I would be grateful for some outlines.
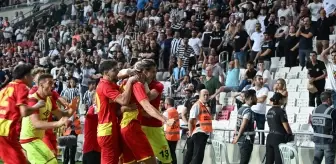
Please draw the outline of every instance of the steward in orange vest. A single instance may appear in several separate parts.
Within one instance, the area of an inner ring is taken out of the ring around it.
[[[166,125],[165,134],[167,140],[170,141],[176,141],[180,140],[180,127],[179,118],[179,114],[175,108],[172,107],[166,110],[168,118],[168,119],[172,119],[172,117],[175,121],[175,122],[172,126]]]
[[[208,104],[209,100],[209,94],[208,90],[204,89],[200,91],[200,93],[199,100],[193,105],[190,111],[190,115],[188,124],[189,134],[187,141],[187,151],[183,163],[201,164],[203,163],[205,148],[207,144],[207,141],[211,132],[213,131],[212,126],[212,116],[210,113],[210,108]]]

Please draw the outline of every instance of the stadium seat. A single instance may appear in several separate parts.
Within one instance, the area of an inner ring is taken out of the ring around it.
[[[308,107],[309,103],[309,99],[305,98],[300,98],[296,100],[296,106],[301,107]]]
[[[297,115],[296,118],[296,123],[298,123],[302,125],[303,124],[308,124],[310,120],[310,114],[306,113],[301,113]]]
[[[312,114],[312,111],[316,108],[312,107],[301,107],[300,110],[300,115],[301,113],[306,114]]]
[[[291,114],[287,114],[288,123],[290,124],[295,123],[296,119],[295,121],[296,117],[296,114],[294,113],[289,113]]]
[[[300,98],[303,99],[309,99],[309,93],[306,89],[305,91],[300,92]]]
[[[291,83],[287,85],[287,91],[290,92],[297,92],[298,85],[296,84],[291,84]]]
[[[299,159],[298,152],[295,146],[291,143],[286,143],[288,144],[280,144],[279,147],[282,159],[282,163],[285,164],[293,164],[292,159],[296,160],[295,161],[295,164],[299,164]]]
[[[287,107],[292,107],[296,106],[296,99],[294,97],[287,100]]]
[[[274,78],[275,79],[279,79],[280,78],[285,79],[286,75],[286,72],[276,72]]]
[[[165,81],[171,76],[170,73],[171,72],[163,72],[162,76],[162,80]]]
[[[298,114],[300,111],[300,107],[290,106],[286,106],[286,111],[287,115],[290,114]]]
[[[302,81],[301,79],[289,79],[289,83],[287,84],[294,84],[292,85],[296,84],[294,85],[300,85]]]

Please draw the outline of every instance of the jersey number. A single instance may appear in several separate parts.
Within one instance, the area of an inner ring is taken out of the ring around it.
[[[162,150],[160,153],[160,156],[161,154],[162,158],[166,158],[166,160],[169,156],[169,151],[167,150]]]
[[[0,106],[5,107],[9,105],[8,102],[8,97],[9,99],[10,95],[11,97],[14,91],[14,88],[12,87],[8,87],[8,88],[1,90],[0,95]]]

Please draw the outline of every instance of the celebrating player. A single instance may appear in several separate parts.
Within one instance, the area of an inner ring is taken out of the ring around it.
[[[97,133],[98,143],[101,148],[101,164],[114,164],[118,163],[121,154],[120,143],[120,132],[118,123],[117,118],[117,114],[120,109],[118,104],[123,105],[128,105],[131,96],[132,90],[132,83],[136,81],[138,77],[130,77],[125,86],[125,91],[121,94],[119,91],[119,86],[115,83],[118,81],[117,74],[119,71],[117,67],[117,62],[110,60],[106,60],[101,63],[99,67],[100,72],[103,74],[103,77],[101,78],[96,90],[96,100],[98,116],[98,124]]]
[[[22,121],[22,129],[20,135],[20,142],[23,149],[25,150],[27,158],[30,163],[43,163],[58,164],[57,160],[54,154],[42,140],[45,134],[45,129],[51,129],[62,126],[67,122],[68,118],[73,115],[78,106],[78,98],[73,99],[70,105],[69,104],[70,109],[65,112],[59,111],[56,103],[52,98],[52,91],[54,83],[52,75],[48,74],[41,74],[38,79],[38,90],[33,94],[29,96],[29,100],[28,104],[31,106],[35,105],[39,100],[45,100],[45,106],[36,111],[28,117],[24,117]],[[62,119],[58,120],[60,121],[48,122],[48,119],[51,114],[55,115],[57,117]]]
[[[31,75],[31,71],[33,67],[29,64],[18,64],[14,69],[12,74],[14,81],[10,82],[6,87],[1,90],[0,95],[0,157],[4,163],[9,164],[26,164],[27,162],[18,139],[21,127],[21,117],[28,116],[40,108],[44,106],[44,101],[38,101],[35,105],[31,107],[27,106],[28,100],[28,93],[29,91],[27,86],[31,86],[33,78]]]
[[[165,163],[171,163],[172,161],[171,155],[168,143],[165,137],[162,127],[163,126],[162,121],[150,116],[150,115],[143,111],[143,117],[141,122],[143,131],[146,135],[149,142],[153,150],[155,155],[159,160],[160,162]],[[136,65],[140,63],[147,69],[143,69],[142,72],[145,76],[146,81],[145,88],[148,83],[149,90],[145,91],[150,101],[151,105],[155,107],[159,111],[160,104],[162,92],[164,87],[162,83],[158,82],[155,78],[157,70],[155,61],[148,59],[144,59]],[[129,70],[127,71],[121,71],[118,75],[119,78],[122,78],[128,76],[128,74],[133,74],[134,70]]]
[[[132,110],[127,110],[123,112],[123,116],[120,124],[121,126],[121,133],[123,141],[123,163],[134,163],[138,162],[149,163],[156,163],[153,151],[148,140],[141,127],[142,113],[143,108],[150,116],[154,117],[159,120],[168,124],[172,124],[175,120],[168,120],[157,110],[150,104],[144,84],[146,79],[142,72],[144,70],[148,71],[152,67],[150,62],[146,62],[140,61],[135,64],[135,68],[138,72],[140,78],[139,81],[133,84],[133,92],[131,101],[138,104],[138,109]]]
[[[53,129],[46,129],[45,131],[45,135],[43,139],[43,141],[55,155],[56,157],[57,155],[57,138],[53,131]],[[63,106],[67,108],[68,104],[54,89],[52,89],[52,96],[51,96],[53,100],[59,103]],[[45,73],[45,69],[40,67],[33,69],[31,74],[34,78],[33,80],[36,85],[38,83],[38,79],[40,75]],[[30,89],[29,93],[30,95],[35,93],[38,89],[38,87],[39,86],[35,85]],[[50,115],[48,119],[48,121],[52,121],[53,119],[52,115]]]

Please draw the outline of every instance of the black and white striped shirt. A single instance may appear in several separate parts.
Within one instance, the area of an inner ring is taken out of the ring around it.
[[[180,31],[180,30],[182,27],[183,26],[179,23],[175,23],[177,24],[173,24],[171,27],[173,31]]]
[[[174,38],[171,43],[171,55],[176,57],[177,56],[177,52],[179,47],[182,43],[182,40],[184,39],[178,38]]]
[[[143,20],[145,19],[139,19],[141,20],[136,20],[136,25],[140,26],[139,27],[139,29],[146,29],[147,27],[148,21]]]
[[[65,98],[68,103],[70,103],[72,99],[76,98],[74,97],[79,97],[80,95],[79,89],[77,88],[67,88],[65,89],[61,92],[61,96]]]
[[[188,69],[189,65],[190,55],[194,54],[195,56],[195,53],[192,47],[188,45],[186,48],[182,43],[179,47],[177,52],[178,54],[177,56],[183,60],[183,67],[187,69]]]
[[[92,98],[94,91],[89,91],[89,90],[85,92],[83,98],[82,102],[84,102],[82,103],[88,106],[91,106],[92,104]]]

